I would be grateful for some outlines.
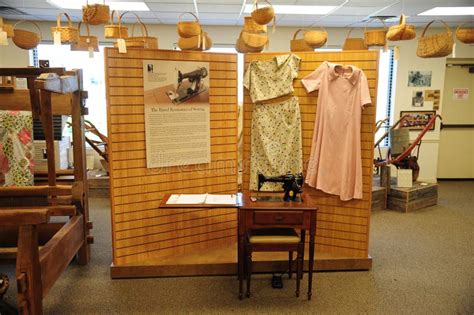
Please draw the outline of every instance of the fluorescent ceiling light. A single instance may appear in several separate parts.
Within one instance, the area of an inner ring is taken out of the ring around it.
[[[273,5],[276,14],[291,14],[298,15],[296,14],[313,15],[323,15],[328,13],[338,6],[318,6],[288,5]],[[252,4],[246,4],[244,12],[246,13],[250,13],[253,11],[254,5]]]
[[[107,1],[106,4],[109,5],[110,9],[114,10],[123,11],[150,11],[147,5],[143,2],[115,2]],[[62,0],[47,0],[47,2],[57,7],[64,9],[76,9],[81,10],[83,5],[86,5],[87,1],[85,0],[72,0],[68,1]],[[88,3],[92,4],[96,3],[103,4],[103,1],[99,0],[89,0]]]
[[[420,16],[463,16],[474,15],[474,7],[435,7],[433,8],[418,14]]]

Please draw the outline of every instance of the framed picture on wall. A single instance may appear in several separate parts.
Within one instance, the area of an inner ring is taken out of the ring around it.
[[[401,127],[408,128],[411,130],[419,130],[423,129],[432,117],[436,115],[436,111],[401,111],[400,114],[400,118],[406,115],[408,115],[401,123]],[[434,124],[430,129],[430,130],[434,130],[435,126]]]

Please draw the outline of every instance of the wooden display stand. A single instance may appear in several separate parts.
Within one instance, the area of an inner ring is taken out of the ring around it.
[[[48,160],[48,177],[46,185],[25,187],[0,187],[0,244],[0,260],[16,260],[16,278],[18,293],[18,307],[21,314],[42,314],[42,301],[61,274],[77,254],[78,264],[85,265],[90,259],[90,244],[94,239],[88,234],[93,225],[89,220],[88,208],[83,119],[83,97],[87,95],[82,90],[82,72],[78,70],[67,72],[60,68],[20,68],[0,69],[0,75],[8,75],[27,78],[29,90],[29,97],[25,103],[8,102],[15,99],[16,90],[1,99],[0,109],[17,110],[31,110],[34,117],[40,117],[44,129],[47,146]],[[72,115],[72,123],[74,147],[74,182],[72,186],[57,185],[54,154],[48,154],[54,151],[52,116],[58,112]],[[69,102],[55,106],[52,102],[52,93],[68,94]],[[52,72],[62,76],[58,79],[42,81],[35,78],[42,72]],[[67,222],[49,222],[51,216],[68,216]]]
[[[438,184],[428,183],[430,184],[422,185],[418,182],[414,182],[413,187],[407,188],[402,188],[392,185],[390,192],[388,196],[388,209],[400,211],[405,212],[409,212],[431,206],[436,205],[438,200]]]
[[[235,193],[238,189],[238,155],[237,54],[231,54],[135,49],[129,49],[126,54],[119,54],[117,49],[107,48],[105,52],[108,108],[113,245],[113,261],[111,272],[113,278],[189,275],[212,275],[237,274],[237,221],[236,210],[231,208],[209,209],[158,209],[164,195],[171,193]],[[178,168],[146,169],[143,82],[143,60],[206,61],[210,63],[211,148],[212,162],[207,165],[192,165],[183,170]],[[319,208],[316,242],[315,270],[360,270],[372,268],[368,249],[372,179],[373,142],[375,119],[375,105],[364,110],[362,119],[363,199],[343,202],[337,197],[314,190],[308,189]],[[307,94],[299,80],[315,70],[324,60],[357,66],[367,74],[373,104],[376,104],[378,51],[324,52],[298,53],[302,60],[298,79],[294,81],[295,95],[299,97],[302,118],[304,165],[307,165],[315,120],[317,93]],[[250,157],[250,127],[252,106],[249,95],[245,90],[243,126],[244,140],[243,165],[243,191],[248,190]],[[270,256],[256,256],[255,272],[269,271],[287,264],[287,254]],[[256,60],[269,60],[279,54],[273,53],[245,55],[246,69],[249,62]]]

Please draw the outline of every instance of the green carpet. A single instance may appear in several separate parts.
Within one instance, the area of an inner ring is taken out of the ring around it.
[[[190,277],[123,280],[111,280],[109,274],[111,258],[111,241],[109,203],[107,199],[91,199],[91,217],[94,222],[95,243],[92,248],[92,261],[88,266],[82,267],[72,264],[57,282],[44,301],[45,314],[187,314],[194,313],[217,314],[234,313],[257,314],[267,313],[292,314],[474,314],[474,181],[440,182],[439,205],[407,214],[383,210],[374,212],[371,221],[370,253],[373,258],[373,270],[366,272],[322,272],[314,274],[312,302],[307,301],[304,294],[298,299],[294,297],[295,282],[284,279],[284,287],[281,291],[270,288],[271,275],[257,275],[252,278],[252,298],[239,301],[237,297],[238,284],[235,277]],[[15,303],[16,287],[11,287],[6,298],[10,302]],[[13,267],[0,266],[2,273],[5,269],[14,280]],[[306,292],[307,281],[302,281],[302,292]]]

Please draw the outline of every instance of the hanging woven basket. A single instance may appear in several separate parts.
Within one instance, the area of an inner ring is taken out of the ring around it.
[[[325,29],[321,28],[321,30],[304,30],[303,38],[304,40],[307,44],[308,45],[314,49],[319,48],[325,45],[327,41],[328,37],[328,35]]]
[[[448,25],[443,21],[439,20],[446,27],[446,32],[436,34],[428,36],[425,36],[425,34],[430,25],[437,20],[433,20],[426,25],[421,36],[418,40],[417,49],[416,53],[418,57],[425,58],[430,58],[445,57],[451,54],[453,49],[454,42],[452,33]]]
[[[93,4],[89,5],[87,0],[86,5],[82,7],[83,17],[83,22],[92,25],[96,25],[108,23],[110,14],[109,6],[105,4],[105,0],[103,0],[103,4]]]
[[[109,24],[104,26],[104,37],[110,39],[128,38],[128,29],[127,27],[122,25],[121,22],[121,17],[118,11],[113,10],[111,14]],[[117,11],[117,24],[114,24],[114,16]]]
[[[213,47],[212,46],[212,41],[207,32],[204,32],[200,35],[187,38],[180,37],[178,41],[178,47],[182,50],[203,51],[208,50]]]
[[[261,48],[263,49],[268,42],[268,38],[266,34],[261,34],[251,33],[244,31],[242,31],[240,35],[241,38],[244,43],[248,46],[255,48]]]
[[[263,47],[252,47],[245,44],[240,35],[236,42],[235,48],[237,52],[242,53],[256,53],[260,52],[264,49],[264,45]]]
[[[290,42],[290,50],[293,52],[312,51],[314,51],[314,48],[309,45],[305,40],[304,38],[298,39],[297,38],[298,34],[302,31],[304,35],[305,30],[303,29],[299,29],[294,33],[293,38]]]
[[[84,24],[86,25],[87,35],[85,36],[81,36],[80,34],[78,41],[75,43],[71,44],[71,51],[88,51],[92,50],[98,52],[99,50],[98,44],[98,40],[96,36],[91,36],[90,33],[89,25],[85,23]],[[79,22],[78,27],[80,33],[81,23],[82,22]]]
[[[410,25],[406,24],[406,19],[405,15],[401,14],[399,23],[400,24],[389,27],[389,28],[386,35],[386,39],[390,41],[394,41],[409,40],[414,39],[416,36],[415,28],[414,25]]]
[[[261,25],[265,25],[269,23],[273,20],[275,24],[275,12],[273,7],[270,1],[266,0],[260,1],[268,4],[268,6],[260,6],[259,8],[259,0],[255,0],[254,3],[254,7],[251,16],[256,23]]]
[[[374,19],[368,21],[364,30],[364,40],[365,46],[369,47],[372,46],[385,46],[386,44],[386,40],[387,28],[384,21],[381,18],[380,20],[384,26],[382,29],[378,28],[371,29],[367,29],[367,25]]]
[[[180,37],[187,38],[195,36],[199,36],[202,32],[201,26],[198,18],[194,13],[190,12],[185,12],[180,15],[178,19],[177,28],[178,33]],[[181,20],[183,16],[183,15],[188,14],[193,16],[195,20],[193,21],[183,21]]]
[[[22,49],[28,50],[36,48],[41,41],[42,36],[40,27],[35,22],[31,21],[25,21],[23,20],[16,23],[13,27],[14,36],[13,36],[12,40],[16,46]],[[34,25],[38,31],[37,33],[30,31],[17,28],[19,24],[24,23],[22,22],[27,22]]]
[[[4,23],[3,19],[4,18],[0,17],[0,29],[1,29],[6,32],[7,36],[7,38],[12,38],[14,35],[13,29],[13,25],[12,24]]]
[[[457,29],[456,30],[456,38],[463,43],[468,44],[473,44],[474,42],[474,28],[470,27],[464,27],[462,26],[466,23],[459,25]]]
[[[55,32],[59,32],[61,36],[61,43],[66,44],[71,44],[77,42],[77,41],[79,37],[79,29],[73,26],[72,21],[70,17],[67,13],[63,12],[58,15],[57,20],[57,26],[53,27],[51,27],[51,30],[53,35],[53,37]],[[61,15],[64,15],[67,19],[67,26],[62,26],[61,23]]]
[[[158,49],[158,38],[154,37],[148,36],[148,31],[146,26],[136,14],[129,11],[122,13],[120,17],[123,18],[124,15],[128,13],[134,14],[138,21],[132,26],[131,36],[125,39],[126,47],[135,48]],[[134,33],[136,24],[140,26],[142,32],[142,36],[135,36]],[[118,47],[118,43],[114,43],[114,47]]]
[[[365,44],[365,42],[363,38],[349,37],[353,29],[354,28],[351,28],[346,35],[346,37],[342,47],[342,50],[368,50],[368,48]]]
[[[261,25],[255,22],[251,16],[247,16],[245,17],[244,18],[244,25],[243,29],[245,32],[252,33],[266,33],[267,31],[267,26],[265,25]]]

